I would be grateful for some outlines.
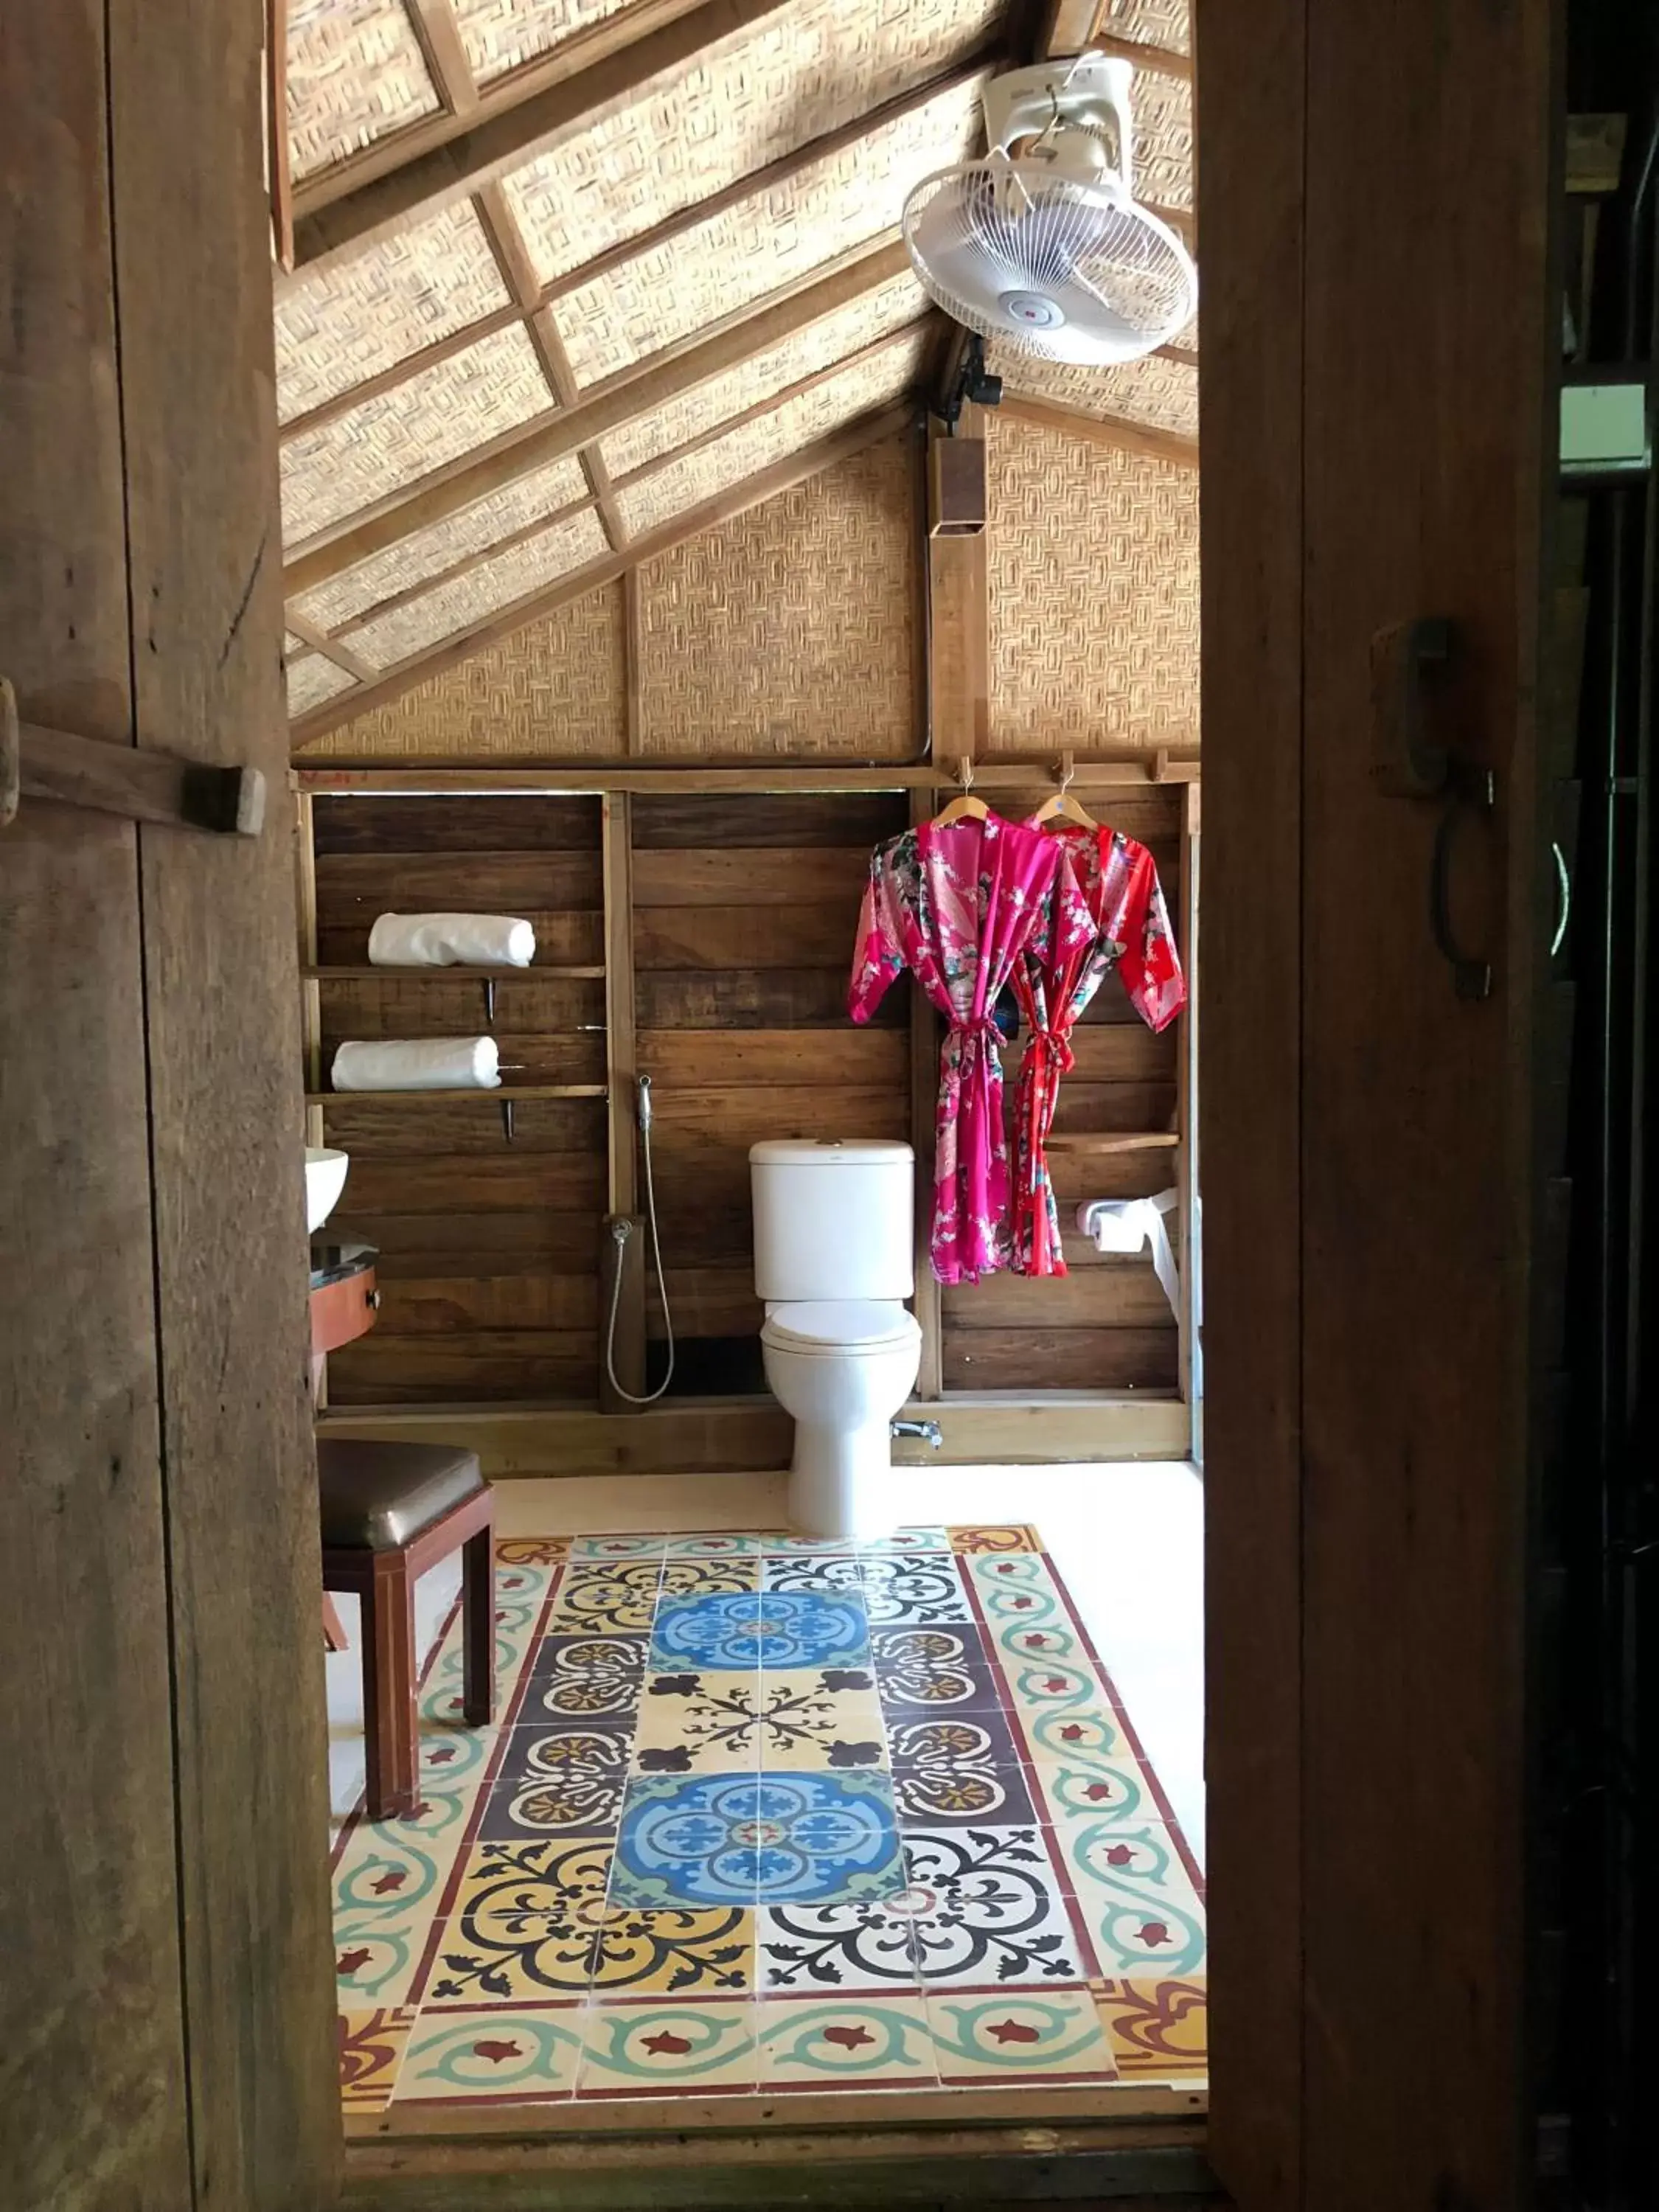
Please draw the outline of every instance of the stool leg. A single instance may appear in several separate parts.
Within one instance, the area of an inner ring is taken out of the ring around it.
[[[372,1583],[364,1590],[362,1634],[367,1746],[367,1810],[372,1820],[408,1816],[416,1802],[417,1735],[413,1593],[404,1553],[391,1551],[374,1554]]]
[[[469,1725],[485,1725],[492,1719],[495,1704],[495,1595],[492,1524],[487,1523],[463,1546],[464,1717]]]

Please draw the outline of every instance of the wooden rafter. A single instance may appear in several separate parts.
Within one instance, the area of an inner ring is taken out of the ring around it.
[[[325,266],[404,228],[416,216],[470,194],[574,135],[602,112],[627,102],[659,76],[690,67],[713,46],[778,11],[786,0],[706,0],[698,9],[608,52],[590,65],[506,106],[482,106],[464,129],[348,194],[301,216],[295,223],[295,260],[299,269]]]
[[[285,627],[313,653],[337,666],[358,683],[372,679],[374,672],[343,642],[299,614],[289,610],[285,614]]]
[[[1087,441],[1116,450],[1196,468],[1199,462],[1199,441],[1171,431],[1119,417],[1085,413],[1005,389],[999,411],[1005,417],[1062,432]]]
[[[1194,73],[1191,56],[1119,34],[1108,27],[1108,0],[1051,0],[1037,49],[1040,57],[1066,57],[1091,51],[1107,55],[1118,55],[1149,70],[1190,79]]]
[[[486,646],[637,567],[911,425],[916,420],[916,402],[907,398],[875,411],[772,465],[631,543],[498,610],[482,621],[383,672],[374,682],[338,695],[300,719],[294,726],[293,743],[301,745],[449,669]]]
[[[313,538],[295,554],[284,568],[284,593],[292,598],[343,572],[411,532],[441,520],[557,459],[577,453],[593,441],[785,339],[908,269],[903,244],[890,237],[805,281],[684,343],[647,357],[620,375],[592,387],[578,404],[537,419]]]
[[[499,331],[549,307],[645,255],[661,252],[701,224],[759,194],[783,190],[805,171],[855,145],[874,131],[915,113],[939,98],[972,82],[985,73],[1004,51],[996,42],[981,42],[957,63],[848,123],[805,142],[790,153],[674,211],[645,229],[623,239],[544,284],[538,284],[526,252],[523,260],[528,283],[520,283],[502,268],[512,301],[290,419],[282,428],[284,440],[298,436],[414,377]],[[481,216],[483,203],[507,204],[498,184],[474,195]],[[502,259],[491,238],[499,267]]]
[[[434,84],[448,113],[459,117],[471,116],[479,106],[479,91],[450,0],[404,0],[404,8]]]

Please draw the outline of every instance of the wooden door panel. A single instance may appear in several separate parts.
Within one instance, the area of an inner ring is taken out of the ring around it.
[[[136,835],[131,824],[26,800],[0,841],[0,1607],[13,1726],[0,1831],[0,2045],[5,2054],[0,2203],[73,2212],[178,2212],[190,2202],[175,1874],[167,1618],[152,1285],[151,1216]],[[0,193],[0,266],[8,270],[9,312],[0,322],[0,668],[16,685],[23,716],[119,743],[131,734],[130,657],[106,140],[104,9],[90,0],[9,15],[0,74],[0,146],[27,191]]]

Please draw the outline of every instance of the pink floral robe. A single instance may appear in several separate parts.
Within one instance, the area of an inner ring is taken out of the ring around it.
[[[848,1000],[853,1021],[866,1023],[896,976],[908,968],[949,1025],[942,1048],[936,1131],[934,1210],[930,1241],[934,1274],[943,1283],[972,1282],[1010,1265],[1010,1174],[1003,1110],[1000,1038],[993,1016],[999,994],[1035,933],[1045,932],[1063,848],[1042,832],[991,816],[912,828],[872,854]]]
[[[1061,819],[1048,832],[1064,850],[1053,929],[1029,944],[1015,969],[1012,986],[1029,1032],[1016,1095],[1016,1163],[1012,1265],[1015,1272],[1032,1275],[1066,1275],[1058,1211],[1046,1158],[1046,1140],[1053,1125],[1061,1079],[1074,1066],[1070,1031],[1105,977],[1115,966],[1136,1010],[1150,1028],[1160,1031],[1186,1005],[1187,990],[1154,862],[1146,847],[1109,828],[1091,831]],[[1087,920],[1080,933],[1067,900],[1075,899]]]

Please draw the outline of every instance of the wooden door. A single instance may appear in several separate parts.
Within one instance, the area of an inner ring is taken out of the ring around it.
[[[1523,1551],[1528,1531],[1529,1267],[1534,1237],[1531,1035],[1548,860],[1534,816],[1534,724],[1552,313],[1548,246],[1554,26],[1548,0],[1484,7],[1416,0],[1384,10],[1198,0],[1204,296],[1203,463],[1206,998],[1203,1138],[1206,1201],[1213,2160],[1244,2212],[1341,2205],[1346,2212],[1506,2212],[1525,2203]],[[1381,639],[1424,616],[1450,623],[1451,659],[1425,679],[1423,732],[1495,777],[1494,808],[1461,807],[1444,846],[1447,919],[1464,952],[1492,963],[1490,995],[1462,996],[1431,923],[1431,871],[1446,800],[1387,796],[1373,765],[1398,755],[1401,691]]]
[[[0,1827],[1,2202],[22,2212],[312,2212],[329,2200],[338,2125],[332,2082],[316,1516],[307,1407],[298,1040],[283,708],[269,254],[262,214],[259,10],[191,0],[68,0],[6,11],[0,29],[0,662],[28,722],[264,770],[274,803],[257,842],[153,826],[27,797],[0,838],[0,1605],[12,1722]]]

